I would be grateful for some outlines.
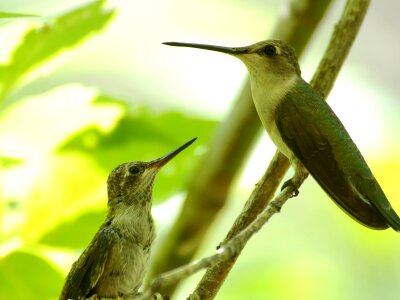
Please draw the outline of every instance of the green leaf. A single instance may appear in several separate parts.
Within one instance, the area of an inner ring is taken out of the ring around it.
[[[31,300],[55,298],[59,295],[63,282],[63,278],[59,272],[47,261],[43,258],[27,252],[19,251],[15,251],[4,257],[0,261],[0,294],[2,299],[13,300],[18,300],[22,299],[27,300]]]
[[[155,184],[154,195],[156,201],[163,199],[183,189],[189,175],[193,171],[195,164],[199,160],[199,155],[195,155],[196,150],[201,146],[206,146],[217,123],[216,121],[187,116],[178,112],[169,112],[158,114],[151,113],[148,109],[141,107],[131,111],[120,120],[112,132],[105,133],[94,127],[86,128],[69,139],[57,150],[61,153],[67,151],[76,151],[84,153],[108,173],[117,166],[123,163],[131,161],[149,161],[162,156],[175,149],[193,137],[198,137],[197,141],[187,149],[182,152],[162,169]]]
[[[85,248],[93,237],[98,229],[105,220],[105,211],[91,211],[83,214],[76,219],[70,220],[60,223],[54,228],[47,233],[38,241],[42,244],[58,247],[71,248]],[[77,231],[79,234],[77,235]]]
[[[18,158],[2,156],[0,156],[0,166],[3,168],[11,168],[20,165],[24,162],[22,159]]]
[[[0,19],[8,19],[19,18],[40,17],[39,15],[31,14],[14,13],[6,12],[0,12]]]
[[[0,12],[0,26],[8,22],[15,20],[25,19],[40,18],[40,15],[30,14],[15,13],[5,12]]]
[[[120,99],[113,96],[102,93],[97,95],[96,98],[93,99],[92,104],[95,105],[99,105],[110,104],[120,106],[125,108],[126,110],[128,107],[128,105],[126,100]]]
[[[3,82],[1,94],[1,99],[3,99],[9,91],[26,73],[64,49],[73,46],[82,41],[92,32],[102,29],[113,16],[114,11],[104,9],[105,0],[99,0],[84,6],[73,10],[51,19],[44,24],[27,32],[20,44],[15,50],[12,56],[11,61],[8,65],[0,66],[0,78]]]

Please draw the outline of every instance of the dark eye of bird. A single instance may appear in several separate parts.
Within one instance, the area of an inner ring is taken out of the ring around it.
[[[272,56],[276,54],[276,47],[272,45],[267,45],[263,50],[264,54],[268,56]]]
[[[141,172],[141,168],[140,168],[136,166],[133,166],[128,169],[128,170],[131,175],[136,175],[140,173]]]

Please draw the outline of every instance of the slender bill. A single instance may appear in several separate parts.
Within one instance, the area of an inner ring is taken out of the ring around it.
[[[181,47],[186,47],[202,49],[230,54],[232,55],[243,54],[248,53],[248,47],[227,47],[211,45],[201,44],[191,43],[171,42],[164,42],[163,44],[165,45]]]
[[[166,155],[160,158],[154,160],[148,163],[148,167],[153,168],[159,168],[166,164],[168,162],[173,158],[179,153],[193,143],[197,138],[193,138],[178,148],[174,150]]]

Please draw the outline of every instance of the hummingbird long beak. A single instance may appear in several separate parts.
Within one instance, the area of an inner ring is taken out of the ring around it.
[[[151,168],[157,168],[157,169],[163,166],[173,158],[179,153],[193,143],[197,138],[197,137],[190,140],[178,148],[169,153],[162,157],[154,160],[148,163],[148,167]]]
[[[227,47],[211,45],[201,44],[190,43],[172,42],[164,42],[163,44],[165,45],[181,47],[186,47],[202,49],[220,52],[225,53],[232,55],[236,55],[248,53],[248,48],[244,47]]]

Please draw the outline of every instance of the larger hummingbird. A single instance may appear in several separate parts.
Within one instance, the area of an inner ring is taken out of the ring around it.
[[[130,299],[136,296],[141,285],[148,266],[151,246],[155,236],[151,211],[153,182],[159,169],[184,149],[194,142],[194,138],[168,154],[158,159],[148,162],[129,162],[116,167],[110,174],[108,178],[108,211],[106,219],[94,237],[92,241],[72,267],[66,279],[61,295],[59,300],[107,299]]]
[[[301,78],[301,72],[294,49],[284,41],[278,40],[268,40],[244,47],[225,47],[210,45],[188,43],[168,42],[163,44],[175,46],[198,48],[226,53],[240,59],[246,66],[250,76],[252,95],[256,109],[264,127],[279,151],[287,157],[295,171],[294,176],[283,185],[293,185],[296,189],[309,172],[319,184],[327,193],[343,210],[360,223],[372,229],[387,229],[390,225],[395,231],[400,231],[400,219],[391,206],[388,200],[360,152],[341,122],[323,98],[306,82]]]

